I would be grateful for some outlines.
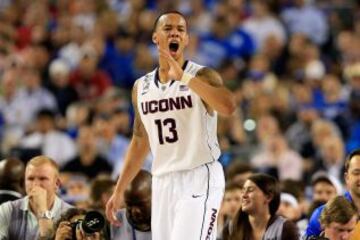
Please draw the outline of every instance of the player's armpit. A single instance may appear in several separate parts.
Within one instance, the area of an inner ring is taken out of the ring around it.
[[[196,77],[209,84],[212,86],[216,87],[220,87],[223,86],[223,81],[219,73],[212,69],[207,67],[204,67],[197,72]]]

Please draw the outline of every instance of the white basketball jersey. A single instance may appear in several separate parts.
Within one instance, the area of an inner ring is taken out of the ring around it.
[[[139,79],[137,84],[137,99],[138,109],[140,116],[148,135],[151,150],[154,157],[152,168],[152,174],[158,176],[169,172],[193,169],[201,165],[217,160],[220,155],[220,150],[217,138],[217,112],[210,115],[200,97],[191,90],[188,86],[184,85],[179,81],[169,81],[163,85],[159,80],[157,69]],[[185,72],[194,76],[202,66],[190,61],[186,61],[183,67]]]

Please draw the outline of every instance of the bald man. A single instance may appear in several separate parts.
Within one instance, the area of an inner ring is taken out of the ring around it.
[[[24,180],[25,166],[23,162],[17,159],[13,158],[7,158],[9,159],[4,159],[0,161],[0,204],[4,203],[4,202],[16,200],[22,197],[25,191],[23,186]]]
[[[60,184],[58,167],[55,161],[48,157],[44,156],[38,156],[31,159],[26,166],[25,171],[25,189],[27,195],[23,198],[0,205],[0,239],[20,239],[24,240],[45,239],[51,238],[54,234],[53,223],[60,218],[60,215],[72,206],[57,197],[56,193]]]
[[[117,217],[121,222],[120,226],[111,225],[111,239],[132,240],[151,240],[151,174],[144,170],[140,170],[140,171],[133,180],[124,192],[125,209],[122,209],[118,212]]]

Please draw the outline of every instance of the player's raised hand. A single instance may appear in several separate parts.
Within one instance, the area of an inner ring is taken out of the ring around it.
[[[121,222],[117,219],[116,215],[117,215],[118,210],[124,207],[123,193],[118,193],[114,192],[108,201],[106,205],[106,216],[110,223],[116,226],[121,226]]]
[[[160,58],[161,58],[166,60],[169,67],[168,74],[168,79],[179,80],[180,80],[183,74],[183,71],[180,65],[170,54],[168,49],[159,48],[159,52]]]
[[[169,80],[169,76],[168,75],[170,67],[168,63],[168,61],[165,57],[160,54],[161,51],[167,49],[167,44],[164,39],[160,38],[160,39],[157,45],[158,46],[159,54],[159,71],[160,79]]]

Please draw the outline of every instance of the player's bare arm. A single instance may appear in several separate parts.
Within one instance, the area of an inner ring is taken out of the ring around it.
[[[134,126],[132,138],[124,160],[124,165],[121,173],[118,180],[113,194],[107,204],[106,209],[106,215],[108,219],[112,224],[119,225],[120,223],[115,216],[116,212],[122,207],[123,203],[123,195],[125,190],[129,184],[137,174],[141,168],[144,162],[145,158],[149,152],[149,146],[148,137],[145,129],[142,123],[138,112],[137,105],[137,84],[135,83],[132,93],[132,100],[135,112]]]
[[[207,106],[223,115],[231,115],[235,111],[236,105],[234,97],[232,93],[228,89],[224,87],[222,79],[220,75],[214,70],[210,68],[206,67],[198,71],[195,77],[191,79],[189,83],[189,87],[200,96],[203,101],[207,104]]]

